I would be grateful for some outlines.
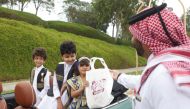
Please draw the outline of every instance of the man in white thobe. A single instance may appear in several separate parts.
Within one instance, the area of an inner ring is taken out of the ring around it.
[[[142,74],[137,76],[133,75],[128,75],[116,72],[117,71],[111,71],[115,80],[116,78],[118,82],[128,88],[132,88],[132,89],[136,90],[136,94],[135,109],[190,109],[190,41],[185,31],[182,23],[178,17],[173,13],[166,9],[165,8],[164,4],[154,9],[153,8],[143,11],[138,15],[131,18],[135,19],[130,22],[130,27],[129,29],[133,36],[133,41],[138,42],[142,45],[145,53],[151,53],[148,59],[147,65],[144,70]]]

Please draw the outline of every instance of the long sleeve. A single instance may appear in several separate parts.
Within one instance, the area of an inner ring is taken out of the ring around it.
[[[46,95],[48,90],[50,87],[49,80],[51,79],[49,78],[51,74],[51,72],[47,71],[47,73],[44,79],[44,87],[42,91],[40,92],[39,96],[41,99]]]
[[[121,74],[118,78],[117,82],[123,85],[124,87],[133,89],[136,88],[136,87],[140,80],[141,76],[139,75],[131,75]]]
[[[58,86],[56,75],[56,73],[54,73],[53,80],[53,90],[54,96],[55,98],[60,97],[60,92]]]

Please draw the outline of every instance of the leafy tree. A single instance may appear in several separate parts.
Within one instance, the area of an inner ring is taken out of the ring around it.
[[[89,3],[87,2],[82,1],[78,0],[65,0],[64,3],[65,7],[64,5],[65,10],[68,20],[72,22],[73,20],[74,19],[75,19],[77,12],[81,11],[86,12],[86,11],[89,12],[91,8]]]
[[[114,29],[116,25],[117,30],[116,35],[117,35],[116,37],[120,36],[118,35],[120,26],[121,26],[122,31],[126,31],[128,26],[128,20],[130,16],[134,14],[136,9],[136,5],[138,5],[138,1],[136,0],[93,0],[93,6],[96,11],[98,14],[98,18],[100,21],[101,22],[111,22],[113,26],[112,37],[114,34]]]
[[[0,6],[2,6],[4,4],[8,3],[10,1],[6,0],[0,0]]]
[[[51,10],[54,6],[54,0],[32,0],[34,4],[35,8],[35,12],[36,10],[35,15],[37,15],[40,7],[42,7],[46,8],[47,11],[51,11]]]
[[[97,19],[97,15],[92,7],[92,5],[90,3],[78,0],[66,0],[63,2],[67,5],[65,5],[65,10],[67,18],[69,22],[73,22],[82,24],[93,27],[93,28],[102,30],[102,31],[106,32],[108,26],[108,22],[107,24],[105,23],[100,24],[99,20]]]
[[[24,8],[28,5],[29,2],[30,4],[30,0],[18,0],[19,6],[19,10],[23,12]]]
[[[7,8],[9,8],[13,9],[13,5],[16,5],[17,0],[0,0],[0,6],[4,5],[5,3],[7,6]]]
[[[10,4],[10,8],[13,9],[13,6],[18,4],[17,3],[18,0],[8,0]]]

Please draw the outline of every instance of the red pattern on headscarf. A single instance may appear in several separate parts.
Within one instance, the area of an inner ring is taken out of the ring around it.
[[[190,59],[190,40],[186,33],[183,25],[179,18],[173,13],[170,11],[166,9],[165,9],[160,12],[163,20],[169,33],[170,33],[170,36],[173,40],[177,41],[180,46],[174,48],[172,43],[166,34],[161,24],[159,17],[157,13],[146,18],[130,26],[129,29],[132,34],[136,38],[142,43],[148,46],[150,50],[155,56],[155,58],[161,56],[161,55],[172,54],[182,56],[188,58],[186,59]],[[158,64],[162,64],[167,68],[175,82],[178,89],[184,93],[185,93],[190,96],[190,60],[186,62],[182,61],[172,61],[160,63]],[[138,93],[140,89],[150,74],[150,70],[152,73],[153,69],[158,65],[156,65],[147,70],[144,74],[141,79],[141,83]]]
[[[188,61],[175,61],[163,62],[162,64],[167,68],[170,73],[170,74],[174,80],[175,83],[177,87],[177,89],[183,93],[184,93],[190,97],[190,46],[188,45],[186,46],[184,46],[172,48],[165,50],[161,51],[157,56],[158,57],[162,55],[168,54],[172,54],[176,55],[189,59]]]
[[[150,51],[155,55],[159,52],[167,48],[173,47],[172,46],[173,44],[165,33],[165,32],[162,26],[157,13],[155,14],[150,16],[130,26],[129,29],[132,34],[136,38],[141,42],[149,47]],[[176,41],[181,45],[188,44],[190,44],[190,41],[186,33],[183,25],[179,18],[173,13],[170,11],[166,9],[165,9],[160,12],[166,26],[169,33],[170,33],[170,37]]]

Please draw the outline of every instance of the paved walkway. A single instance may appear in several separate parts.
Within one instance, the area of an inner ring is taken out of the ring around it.
[[[15,86],[18,82],[19,82],[21,81],[17,81],[15,82],[11,82],[3,83],[3,92],[7,92],[13,90],[14,90]],[[29,83],[29,80],[20,80],[23,81],[28,81]]]
[[[3,92],[7,92],[13,90],[14,90],[15,86],[18,82],[19,82],[21,81],[17,81],[15,82],[11,82],[3,83]],[[136,68],[123,69],[117,70],[120,72],[124,73],[128,73],[137,71],[141,71],[145,68],[143,67],[140,67]],[[20,80],[23,81],[28,81],[29,83],[29,80]]]
[[[137,71],[141,71],[145,68],[143,67],[136,67],[138,68],[134,68],[122,69],[118,70],[119,72],[124,73],[128,73]]]

